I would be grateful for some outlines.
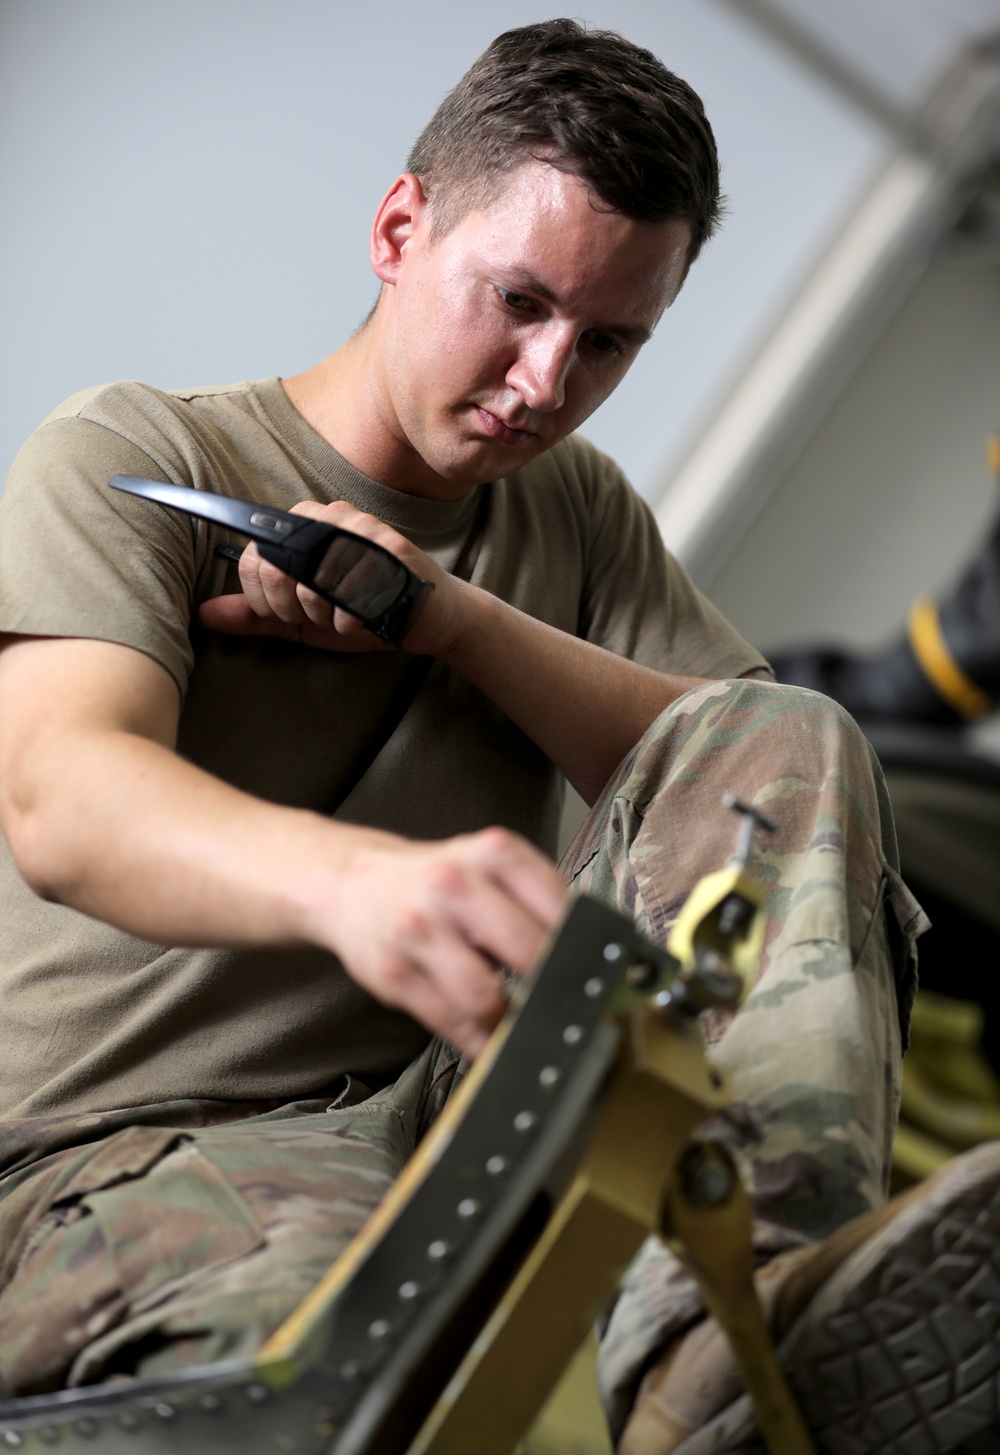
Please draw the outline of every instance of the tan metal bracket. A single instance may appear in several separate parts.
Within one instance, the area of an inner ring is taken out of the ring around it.
[[[813,1455],[814,1447],[781,1368],[759,1302],[753,1280],[752,1213],[749,1199],[729,1151],[715,1142],[692,1142],[680,1157],[668,1189],[663,1211],[663,1231],[697,1282],[704,1304],[727,1335],[744,1385],[752,1400],[756,1418],[770,1455]]]

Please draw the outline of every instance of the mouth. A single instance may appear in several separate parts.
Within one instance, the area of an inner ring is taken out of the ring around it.
[[[506,423],[502,419],[479,406],[473,406],[481,429],[491,438],[505,444],[513,446],[525,444],[537,438],[534,432],[516,428]]]

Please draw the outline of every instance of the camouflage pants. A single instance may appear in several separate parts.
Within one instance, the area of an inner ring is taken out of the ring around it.
[[[585,822],[563,864],[578,887],[632,911],[640,929],[660,944],[696,879],[726,861],[734,833],[731,818],[717,807],[726,788],[758,807],[778,826],[774,836],[757,840],[749,871],[769,886],[769,921],[761,973],[753,993],[736,1016],[708,1013],[702,1026],[713,1057],[730,1075],[737,1106],[760,1140],[739,1137],[730,1124],[706,1129],[733,1149],[754,1203],[758,1259],[822,1238],[848,1220],[885,1200],[900,1089],[900,1064],[916,982],[915,940],[927,922],[898,875],[895,836],[881,771],[863,736],[839,706],[817,694],[761,682],[729,682],[708,685],[683,697],[653,725]],[[642,1374],[664,1344],[704,1314],[696,1288],[670,1250],[651,1238],[631,1266],[602,1337],[599,1377],[612,1428],[620,1432]]]
[[[734,822],[719,804],[727,788],[756,803],[779,824],[774,839],[758,846],[751,868],[772,890],[765,970],[748,1004],[730,1025],[718,1018],[705,1029],[740,1098],[761,1128],[761,1141],[740,1152],[754,1192],[762,1254],[824,1234],[884,1198],[898,1090],[901,1028],[913,989],[912,942],[921,914],[898,879],[889,811],[864,741],[844,714],[825,698],[765,682],[708,684],[678,701],[656,721],[616,774],[572,844],[563,865],[576,886],[634,913],[641,928],[659,943],[696,879],[723,863],[732,849]],[[297,1304],[377,1205],[448,1093],[458,1058],[434,1042],[395,1085],[373,1095],[349,1081],[336,1101],[302,1101],[226,1121],[220,1107],[196,1102],[45,1121],[46,1155],[18,1150],[23,1129],[0,1128],[12,1170],[0,1191],[0,1381],[12,1393],[36,1392],[128,1373],[159,1374],[186,1364],[251,1353]],[[620,1415],[651,1351],[698,1315],[697,1297],[664,1247],[651,1242],[632,1268],[605,1335],[602,1373],[613,1411]]]

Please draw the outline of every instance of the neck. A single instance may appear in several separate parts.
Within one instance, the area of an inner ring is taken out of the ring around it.
[[[368,354],[363,328],[335,352],[311,368],[299,374],[282,380],[284,391],[296,410],[316,432],[350,462],[365,473],[378,479],[378,472],[372,467],[374,441],[368,439],[372,431],[366,425],[370,418]]]
[[[282,380],[283,389],[294,408],[322,438],[358,470],[383,484],[409,494],[439,498],[443,483],[402,435],[387,400],[379,364],[380,353],[379,322],[377,314],[335,352],[305,372]],[[446,497],[454,498],[454,490],[446,491]]]

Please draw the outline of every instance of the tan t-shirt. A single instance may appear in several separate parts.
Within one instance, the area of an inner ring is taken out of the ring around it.
[[[380,485],[350,466],[294,411],[277,379],[229,387],[165,393],[133,382],[84,391],[53,412],[18,454],[0,508],[0,631],[104,639],[146,652],[175,678],[183,695],[178,751],[217,776],[267,800],[320,810],[338,801],[384,716],[406,656],[402,653],[341,656],[269,640],[216,636],[200,630],[193,615],[201,600],[238,587],[235,567],[214,553],[226,530],[107,488],[115,472],[161,478],[286,508],[305,498],[349,501],[393,525],[449,570],[472,529],[483,532],[470,579],[539,619],[658,669],[709,676],[737,676],[765,664],[700,595],[662,546],[653,518],[611,461],[576,436],[521,470],[454,502],[430,501]],[[386,1010],[353,983],[333,956],[320,950],[177,949],[148,943],[29,892],[0,838],[0,986],[3,1038],[0,1116],[103,1110],[189,1097],[236,1099],[317,1094],[347,1071],[375,1085],[396,1075],[426,1041],[426,1033],[406,1016]],[[562,781],[541,752],[495,707],[460,676],[435,665],[395,734],[337,812],[339,817],[426,839],[503,823],[553,851]]]

